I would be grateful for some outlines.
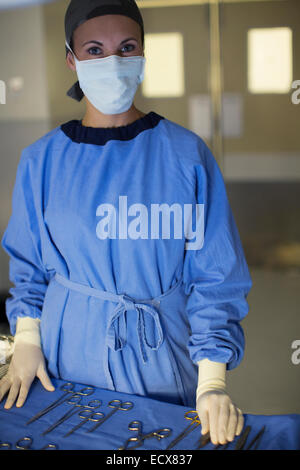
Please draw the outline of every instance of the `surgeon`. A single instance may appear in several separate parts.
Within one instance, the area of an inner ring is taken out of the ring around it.
[[[198,409],[202,434],[209,432],[213,444],[225,444],[241,433],[244,423],[243,415],[226,391],[226,372],[238,366],[243,358],[245,342],[241,322],[248,312],[247,296],[252,286],[252,282],[220,169],[208,146],[198,135],[153,111],[145,113],[136,108],[133,99],[144,77],[145,60],[143,18],[134,0],[71,0],[65,16],[67,66],[77,74],[78,80],[67,93],[70,98],[86,104],[83,119],[73,119],[52,130],[24,149],[19,162],[13,194],[12,213],[1,243],[10,258],[10,279],[14,285],[6,302],[6,311],[16,348],[7,374],[0,382],[0,400],[8,393],[4,408],[23,406],[33,379],[37,376],[46,390],[54,390],[50,377],[92,385],[100,388],[138,395]]]

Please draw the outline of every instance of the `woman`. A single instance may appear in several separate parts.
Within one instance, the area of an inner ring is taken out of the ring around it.
[[[6,304],[6,311],[15,340],[15,351],[8,373],[0,385],[0,400],[8,392],[5,408],[23,405],[34,377],[38,377],[47,390],[54,390],[46,369],[55,377],[102,388],[140,395],[196,408],[201,420],[203,434],[210,431],[211,442],[223,444],[242,432],[243,414],[232,402],[225,389],[225,373],[241,363],[244,349],[244,337],[240,322],[248,312],[247,296],[252,283],[220,170],[210,150],[199,136],[154,112],[144,113],[134,107],[133,99],[144,73],[144,30],[142,17],[134,1],[72,0],[66,14],[65,23],[68,67],[77,72],[79,81],[69,90],[68,95],[79,101],[84,97],[86,109],[83,119],[70,121],[53,130],[23,150],[14,188],[12,215],[2,240],[2,246],[10,256],[10,278],[15,285]],[[174,221],[172,235],[171,213]]]

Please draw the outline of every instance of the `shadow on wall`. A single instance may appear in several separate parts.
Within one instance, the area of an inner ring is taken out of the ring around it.
[[[238,228],[248,266],[276,270],[295,270],[300,272],[300,187],[299,182],[246,182],[232,183],[226,182],[228,196]]]

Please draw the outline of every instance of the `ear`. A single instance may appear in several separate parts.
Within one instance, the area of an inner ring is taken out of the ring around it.
[[[73,71],[76,71],[76,66],[73,55],[72,54],[69,50],[66,57],[66,63],[69,69]]]

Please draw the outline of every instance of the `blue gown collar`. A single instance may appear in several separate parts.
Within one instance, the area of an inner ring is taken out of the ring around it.
[[[119,140],[124,141],[134,139],[139,134],[145,130],[153,128],[157,126],[161,119],[165,119],[164,117],[152,111],[144,116],[127,125],[117,127],[103,128],[96,128],[83,126],[81,120],[72,120],[65,123],[60,126],[62,130],[73,142],[100,145],[104,145],[107,141],[114,140]]]

